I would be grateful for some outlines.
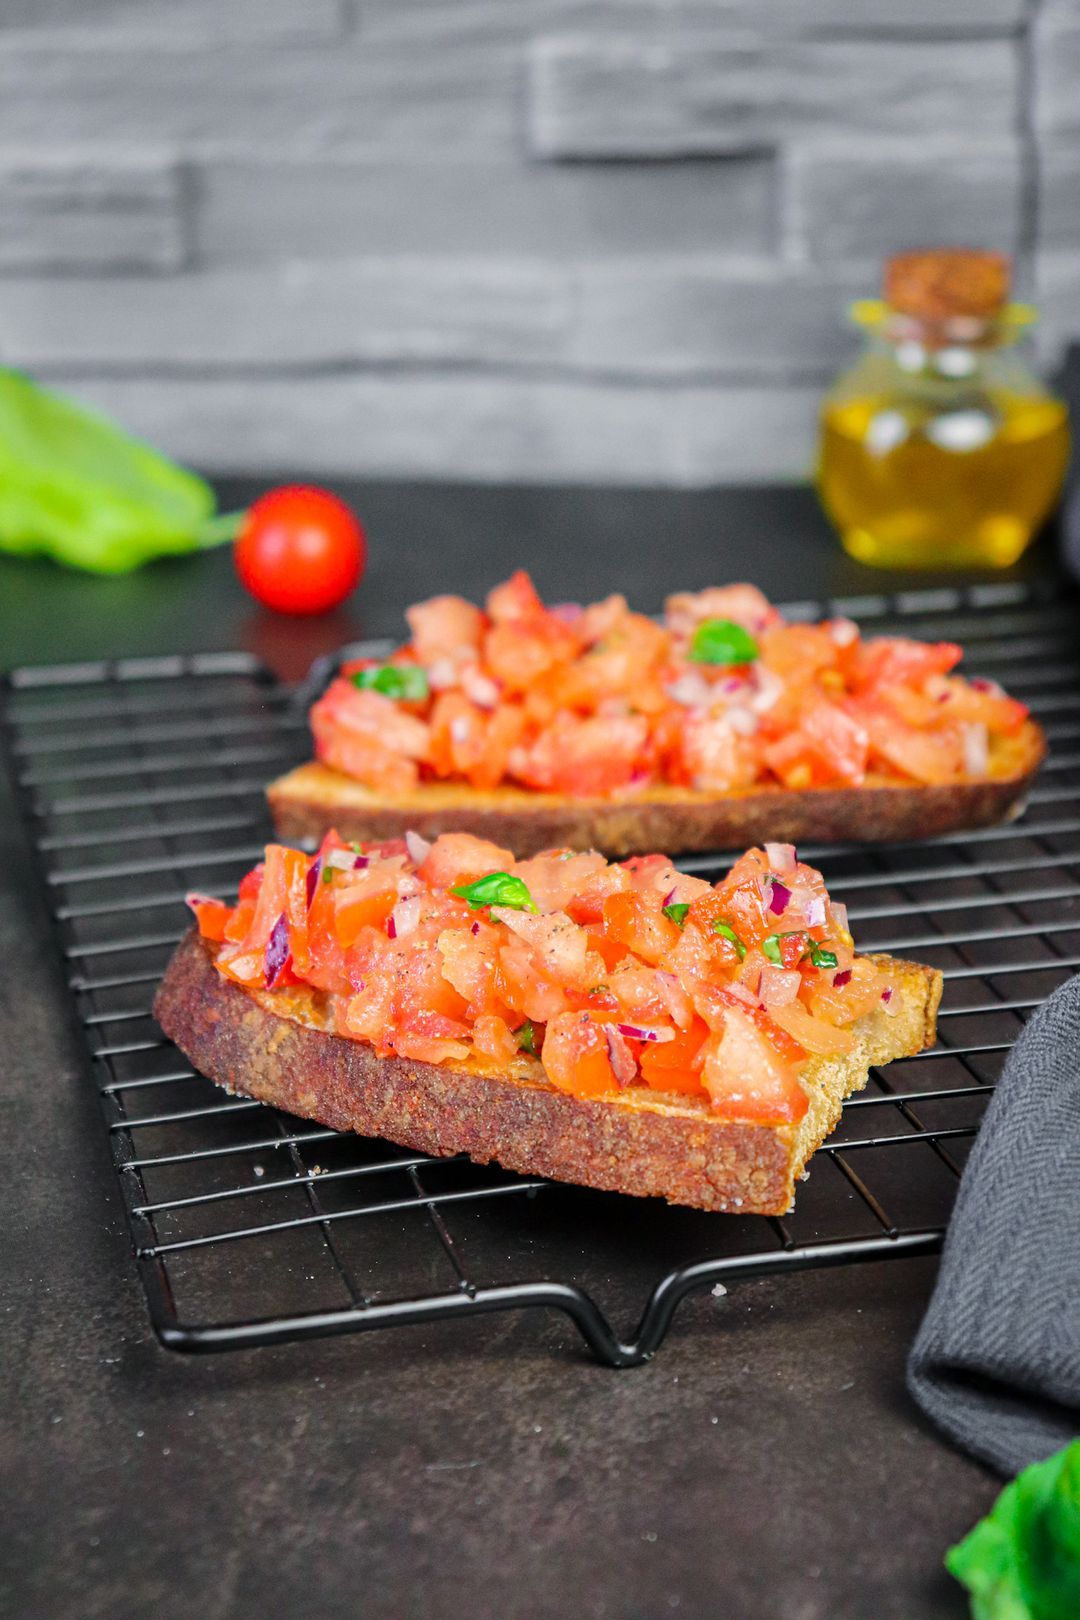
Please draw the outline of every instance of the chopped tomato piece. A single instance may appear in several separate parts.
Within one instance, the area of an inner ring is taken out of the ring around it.
[[[561,1013],[547,1025],[543,1049],[544,1069],[554,1086],[578,1096],[600,1095],[620,1090],[612,1066],[608,1042],[604,1028],[589,1012]]]
[[[703,1020],[695,1018],[690,1028],[678,1032],[674,1040],[663,1043],[647,1043],[643,1045],[639,1058],[641,1074],[647,1085],[656,1090],[680,1092],[692,1095],[706,1093],[701,1071],[704,1059],[703,1046],[709,1032]]]
[[[648,721],[642,716],[622,715],[581,718],[562,711],[527,751],[516,772],[527,785],[573,798],[604,797],[633,781],[648,740]]]
[[[678,945],[680,935],[677,924],[664,915],[658,904],[651,904],[646,896],[632,892],[612,894],[605,900],[603,908],[603,929],[607,938],[623,945],[648,962],[656,964]]]
[[[477,1050],[505,1070],[521,1053],[518,1040],[504,1019],[494,1014],[483,1014],[476,1019],[473,1029],[473,1038]]]
[[[795,1123],[804,1117],[809,1106],[808,1097],[791,1064],[785,1061],[748,1015],[750,1008],[732,1007],[726,1014],[722,1032],[708,1038],[702,1074],[704,1084],[715,1106],[749,1122],[766,1124]]]
[[[872,639],[864,644],[857,668],[857,680],[860,688],[919,683],[932,675],[945,673],[956,665],[963,656],[962,648],[952,643],[925,643],[898,637]]]
[[[225,930],[233,910],[223,902],[215,899],[195,894],[189,894],[186,898],[186,903],[194,914],[201,936],[213,942],[222,942],[226,937]]]
[[[485,617],[481,610],[461,597],[443,594],[408,608],[405,615],[413,637],[413,650],[418,661],[424,665],[467,652],[474,653],[479,648],[485,625]]]
[[[418,782],[418,761],[426,756],[430,742],[426,723],[377,690],[358,690],[349,680],[337,679],[313,707],[310,716],[317,758],[370,786],[390,792],[406,792]]]
[[[420,878],[433,888],[444,889],[462,885],[478,877],[497,871],[508,871],[514,860],[512,852],[467,833],[445,833],[436,838],[419,871]]]
[[[338,890],[334,898],[334,914],[333,927],[338,943],[346,949],[355,943],[362,929],[369,926],[383,928],[398,899],[397,891],[388,878],[383,878],[374,873],[366,880],[355,881]]]
[[[518,569],[505,583],[494,588],[488,595],[486,604],[489,617],[496,623],[517,622],[543,616],[546,611],[529,574],[524,570]]]

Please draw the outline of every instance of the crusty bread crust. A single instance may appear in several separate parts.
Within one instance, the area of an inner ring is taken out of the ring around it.
[[[340,1130],[375,1136],[433,1155],[466,1154],[477,1163],[497,1162],[514,1171],[719,1211],[781,1215],[793,1203],[795,1183],[810,1155],[836,1125],[844,1098],[866,1085],[869,1066],[916,1053],[933,1042],[942,982],[939,971],[898,960],[889,964],[904,998],[895,1018],[878,1011],[857,1023],[858,1047],[844,1059],[812,1059],[802,1074],[811,1105],[799,1126],[767,1126],[726,1122],[713,1114],[707,1100],[635,1087],[598,1099],[573,1097],[550,1085],[537,1062],[511,1078],[468,1065],[436,1066],[395,1057],[382,1059],[365,1043],[338,1037],[321,1027],[318,999],[308,992],[289,997],[287,1016],[280,1016],[281,997],[245,991],[216,972],[211,947],[192,929],[179,944],[155,998],[154,1011],[161,1027],[201,1072],[222,1086]]]
[[[1045,740],[1038,724],[1029,720],[1015,737],[995,741],[988,778],[936,786],[878,778],[859,788],[824,788],[796,791],[772,785],[721,795],[673,787],[651,787],[646,798],[575,800],[507,785],[484,792],[461,782],[430,781],[403,795],[383,795],[318,762],[306,763],[271,784],[266,792],[275,830],[285,842],[318,841],[331,826],[349,840],[397,838],[409,827],[428,839],[448,831],[467,831],[514,850],[520,859],[552,847],[595,848],[614,858],[663,848],[673,854],[721,848],[743,848],[762,841],[891,841],[995,824],[1020,806],[1045,753]]]

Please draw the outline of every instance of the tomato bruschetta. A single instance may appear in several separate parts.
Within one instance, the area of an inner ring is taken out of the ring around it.
[[[610,865],[598,852],[549,851],[518,862],[509,850],[460,832],[360,846],[329,832],[314,856],[275,843],[241,884],[236,903],[190,895],[197,923],[178,947],[154,1002],[158,1022],[199,1070],[223,1086],[341,1130],[355,1130],[435,1155],[463,1154],[517,1171],[719,1211],[782,1213],[792,1204],[796,1178],[837,1121],[844,1098],[866,1084],[870,1066],[918,1052],[933,1041],[942,975],[921,965],[856,953],[844,907],[832,899],[821,876],[784,843],[750,849],[715,887],[654,854]]]
[[[788,624],[754,586],[738,585],[669,597],[662,624],[631,611],[621,595],[587,607],[544,604],[521,571],[490,593],[484,610],[458,597],[436,597],[407,611],[411,640],[384,662],[347,662],[310,712],[316,758],[273,783],[267,793],[276,831],[286,840],[315,843],[331,825],[351,838],[387,838],[412,827],[425,836],[464,829],[527,853],[558,844],[622,855],[659,848],[675,851],[742,846],[760,838],[892,840],[987,824],[1002,819],[1020,803],[1045,751],[1042,734],[1025,707],[988,680],[957,676],[961,647],[888,636],[864,638],[851,620]]]

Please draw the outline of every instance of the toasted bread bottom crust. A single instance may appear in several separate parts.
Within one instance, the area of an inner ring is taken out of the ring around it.
[[[346,839],[382,839],[400,836],[408,827],[429,838],[448,831],[468,831],[514,850],[520,859],[552,847],[595,848],[613,857],[664,849],[672,853],[747,846],[764,840],[891,841],[995,824],[1020,805],[1046,751],[1041,728],[1029,720],[1019,734],[996,744],[990,777],[938,786],[876,778],[859,788],[820,788],[798,792],[773,785],[720,795],[672,787],[652,787],[647,798],[575,800],[506,785],[485,792],[460,782],[427,781],[407,795],[383,795],[318,762],[306,763],[269,785],[267,796],[276,833],[287,842],[318,840],[332,826]]]
[[[294,998],[288,1018],[273,1010],[273,997],[248,993],[215,971],[212,948],[192,929],[179,944],[155,998],[154,1011],[160,1026],[201,1072],[222,1086],[342,1131],[356,1131],[437,1156],[465,1153],[477,1163],[497,1162],[515,1171],[717,1211],[781,1215],[792,1206],[795,1182],[810,1155],[836,1125],[843,1099],[866,1084],[869,1066],[918,1052],[933,1042],[942,982],[937,970],[900,961],[890,964],[904,996],[901,1011],[893,1019],[877,1011],[857,1024],[858,1046],[844,1059],[813,1059],[803,1073],[811,1108],[797,1127],[731,1123],[715,1117],[707,1101],[634,1087],[604,1099],[578,1098],[559,1091],[543,1078],[509,1078],[461,1067],[455,1069],[377,1055],[366,1043],[338,1037],[301,1020],[303,998]]]

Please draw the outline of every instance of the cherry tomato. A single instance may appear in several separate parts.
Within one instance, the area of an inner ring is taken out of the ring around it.
[[[249,508],[235,546],[235,565],[242,584],[261,603],[277,612],[301,615],[324,613],[337,605],[357,586],[366,562],[365,532],[349,508],[333,494],[320,488],[295,485],[269,491]]]

